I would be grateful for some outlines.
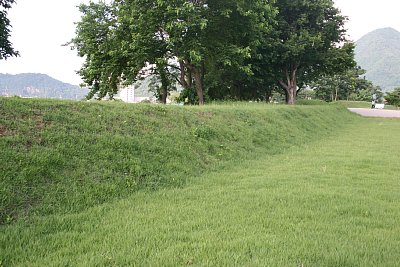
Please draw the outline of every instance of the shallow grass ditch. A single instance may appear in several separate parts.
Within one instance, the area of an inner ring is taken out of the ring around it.
[[[20,221],[0,228],[0,262],[6,266],[274,266],[397,266],[400,261],[398,250],[400,243],[400,166],[398,162],[400,155],[400,120],[392,119],[359,118],[337,110],[338,118],[352,122],[345,124],[337,123],[330,133],[310,139],[305,133],[302,141],[272,154],[260,153],[256,156],[226,164],[224,168],[191,177],[185,186],[161,188],[155,191],[141,190],[121,199],[94,206],[83,211],[34,217],[30,222]],[[243,108],[257,113],[258,107]],[[323,108],[328,114],[336,110]],[[273,112],[283,112],[280,107]]]
[[[0,98],[0,224],[6,224],[21,220],[29,220],[30,216],[76,212],[112,200],[122,198],[141,190],[158,190],[164,188],[185,186],[201,174],[223,168],[231,163],[264,155],[274,155],[294,146],[319,139],[330,134],[356,117],[339,107],[291,107],[254,104],[211,105],[203,108],[153,105],[131,105],[114,102],[76,102],[36,99]]]

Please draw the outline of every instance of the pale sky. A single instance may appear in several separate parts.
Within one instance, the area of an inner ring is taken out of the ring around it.
[[[13,74],[29,72],[47,74],[61,81],[76,84],[81,82],[80,77],[75,73],[84,61],[76,55],[76,51],[71,51],[70,48],[61,46],[74,36],[75,28],[74,22],[79,21],[80,14],[76,6],[83,2],[89,2],[89,0],[18,0],[9,11],[9,18],[13,27],[11,40],[15,49],[20,52],[21,57],[0,61],[0,73],[8,73]],[[336,6],[341,9],[343,14],[349,17],[347,28],[351,39],[356,41],[365,34],[378,28],[391,27],[400,31],[400,19],[398,13],[400,9],[400,1],[396,0],[335,0]]]

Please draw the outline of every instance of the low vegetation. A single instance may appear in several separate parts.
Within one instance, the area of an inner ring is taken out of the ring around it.
[[[0,227],[0,263],[5,266],[297,266],[397,266],[400,259],[397,249],[400,238],[400,194],[397,190],[400,152],[394,144],[400,143],[400,120],[360,118],[349,113],[339,105],[289,107],[248,104],[216,106],[203,108],[171,107],[143,105],[135,106],[111,103],[86,103],[1,99],[1,128],[2,173],[8,173],[0,180],[8,179],[6,185],[16,190],[31,182],[24,193],[37,200],[31,209],[43,214]],[[138,180],[134,172],[120,172],[115,168],[123,159],[133,159],[129,166],[135,170],[140,166],[147,175]],[[127,177],[143,190],[128,191]],[[53,215],[45,215],[49,206],[55,207]]]
[[[371,108],[372,103],[371,102],[361,101],[339,101],[337,102],[332,103],[334,104],[338,104],[347,108]],[[385,104],[385,107],[383,108],[391,110],[396,109],[396,107],[392,105]]]
[[[388,93],[386,97],[385,97],[388,103],[389,103],[398,109],[400,108],[400,88],[396,88],[393,92]]]
[[[130,105],[122,103],[102,103],[20,99],[16,98],[0,98],[0,160],[1,164],[0,181],[0,220],[2,224],[25,218],[30,215],[40,215],[79,211],[115,199],[125,197],[138,190],[157,190],[161,188],[183,186],[190,179],[208,171],[223,167],[225,162],[234,161],[251,158],[261,154],[273,154],[280,153],[285,149],[328,134],[351,116],[338,107],[322,109],[318,107],[279,107],[260,104],[251,104],[211,106],[205,108],[153,105]]]

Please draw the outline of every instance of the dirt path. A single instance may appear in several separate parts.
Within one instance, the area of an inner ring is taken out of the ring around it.
[[[375,117],[394,118],[400,118],[400,110],[386,110],[376,109],[358,108],[349,108],[349,110],[358,114],[365,117]]]

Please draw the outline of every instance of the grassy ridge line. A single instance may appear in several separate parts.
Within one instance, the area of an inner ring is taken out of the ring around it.
[[[44,100],[31,100],[12,98],[0,98],[0,223],[6,223],[30,214],[44,215],[59,212],[75,212],[114,199],[124,197],[140,189],[156,190],[161,188],[181,186],[186,184],[189,177],[195,177],[202,173],[224,167],[225,163],[253,157],[262,154],[276,154],[289,147],[298,145],[327,135],[354,116],[339,107],[278,107],[263,105],[238,105],[212,106],[203,108],[148,105],[129,105],[121,103],[97,103]]]

